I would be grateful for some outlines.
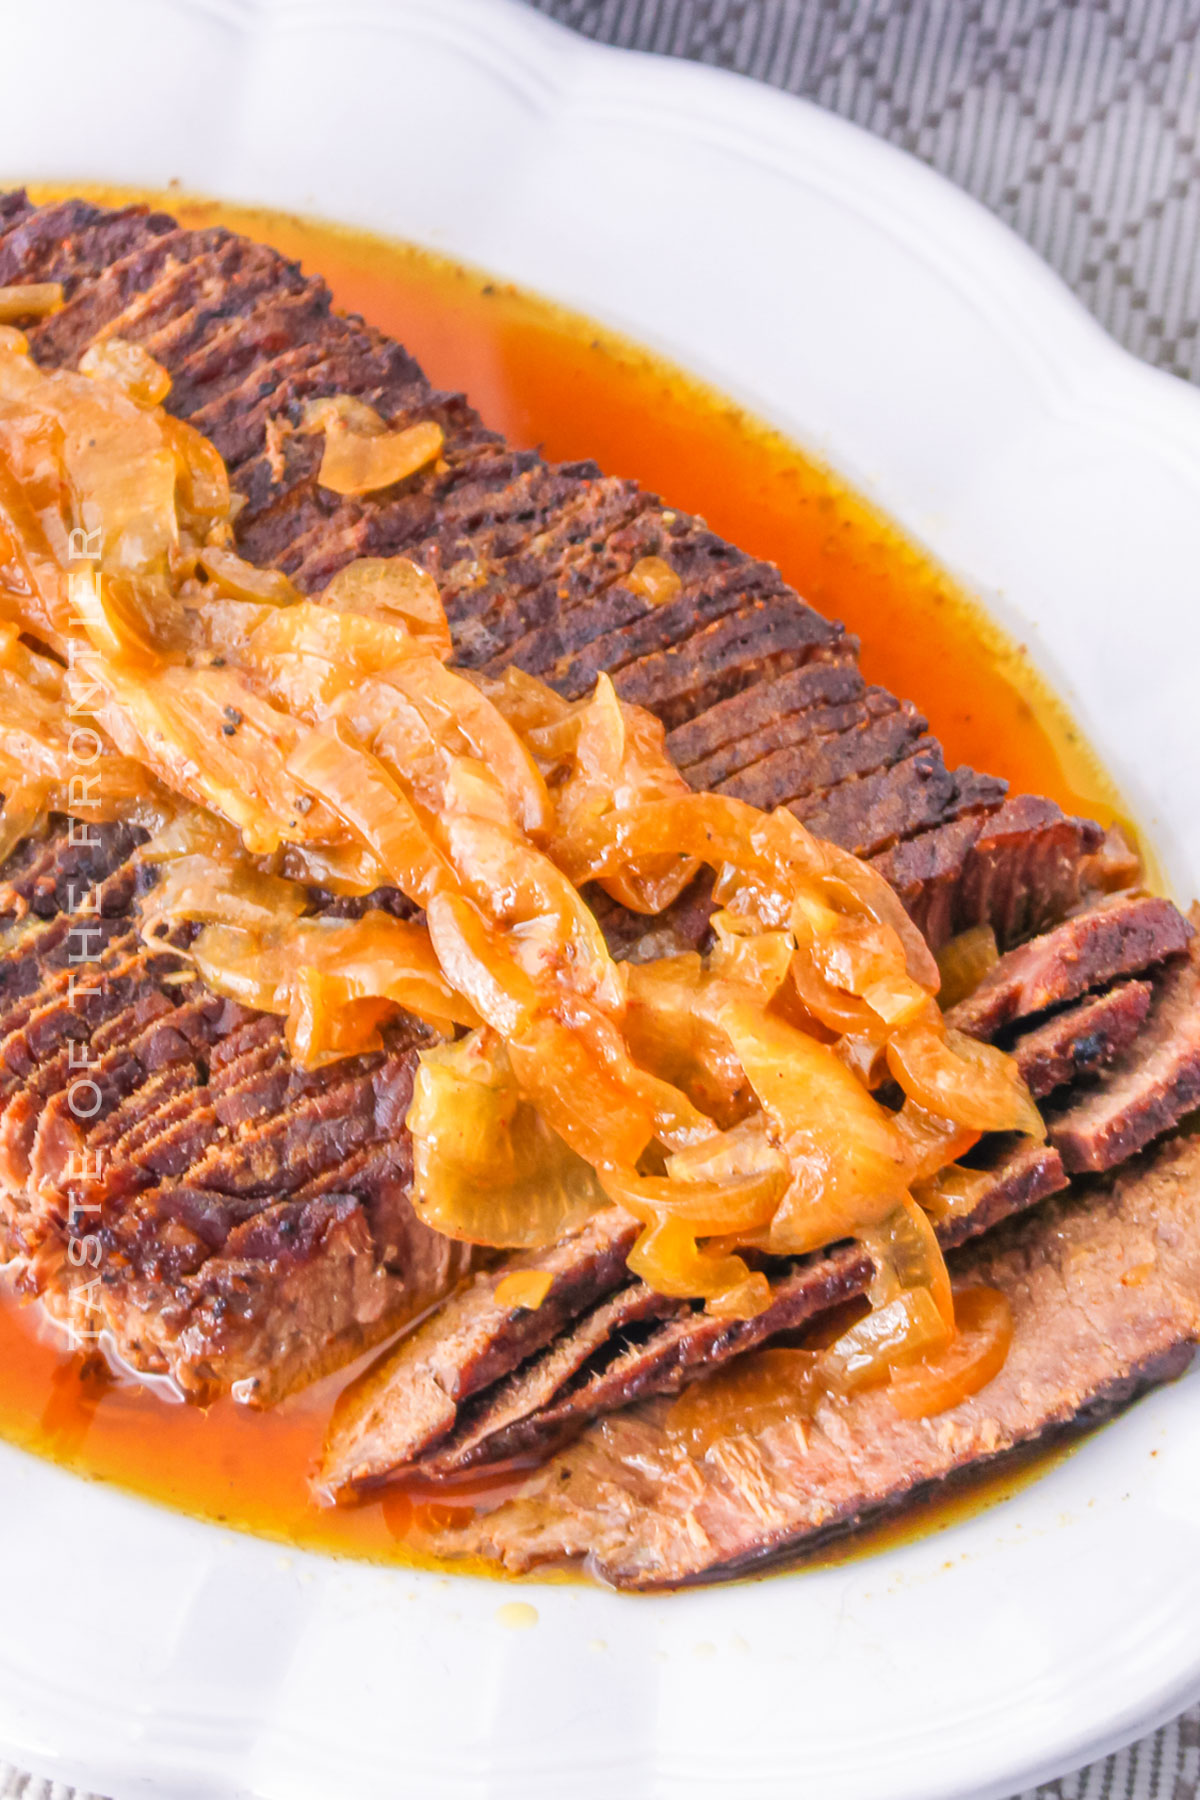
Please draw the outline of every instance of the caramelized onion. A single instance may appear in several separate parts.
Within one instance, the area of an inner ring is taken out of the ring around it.
[[[5,794],[0,815],[0,863],[4,862],[22,841],[34,832],[40,821],[45,820],[47,809],[48,783],[24,782],[13,787]]]
[[[735,1308],[730,1316],[752,1316],[769,1304],[770,1290],[764,1275],[753,1276],[742,1258],[732,1254],[707,1252],[697,1247],[695,1230],[669,1214],[645,1229],[627,1256],[630,1270],[658,1292],[683,1298],[700,1297],[709,1302],[711,1310],[722,1312]]]
[[[921,1288],[901,1293],[848,1328],[821,1357],[821,1379],[830,1392],[846,1395],[889,1381],[894,1369],[940,1351],[951,1341],[951,1332],[932,1294]]]
[[[983,1285],[960,1289],[955,1296],[956,1334],[943,1346],[923,1353],[919,1360],[895,1369],[890,1378],[889,1397],[900,1416],[907,1419],[930,1417],[945,1411],[980,1391],[999,1373],[1006,1359],[1013,1335],[1012,1311],[1005,1293]]]
[[[791,968],[791,981],[796,996],[805,1012],[834,1033],[869,1038],[878,1032],[878,1016],[866,1001],[840,987],[821,972],[805,954],[797,954]]]
[[[864,1241],[876,1261],[877,1269],[873,1298],[878,1302],[891,1300],[897,1293],[923,1290],[928,1292],[948,1330],[953,1330],[955,1322],[954,1305],[948,1272],[929,1219],[907,1194],[896,1209],[885,1218],[877,1229],[865,1235]]]
[[[893,1210],[906,1186],[903,1145],[891,1118],[826,1046],[769,1014],[759,1018],[743,1001],[721,1008],[721,1022],[772,1125],[774,1138],[787,1160],[792,1178],[771,1227],[771,1249],[787,1254],[802,1253],[838,1240]]]
[[[591,700],[575,712],[570,774],[557,793],[560,859],[570,862],[573,838],[586,837],[604,818],[622,815],[634,806],[689,793],[687,785],[666,755],[663,725],[645,710],[620,701],[608,675],[600,675]],[[668,853],[641,859],[601,879],[601,886],[623,905],[636,912],[659,913],[675,899],[696,873],[697,860]]]
[[[359,837],[398,887],[418,904],[425,904],[449,875],[448,867],[410,803],[376,758],[344,740],[334,726],[314,730],[299,740],[288,761],[288,772],[332,808]]]
[[[72,576],[69,589],[71,603],[94,647],[113,662],[132,669],[147,670],[157,667],[161,662],[148,619],[138,603],[136,589],[131,582],[92,571],[83,571]]]
[[[80,372],[90,377],[106,379],[121,387],[138,406],[155,407],[165,399],[171,388],[169,372],[140,345],[117,337],[109,337],[89,346],[79,363]]]
[[[22,285],[0,286],[0,324],[10,324],[22,320],[40,319],[58,310],[64,303],[63,285],[59,283],[31,283]]]
[[[431,938],[441,966],[456,991],[467,999],[481,1018],[501,1037],[512,1038],[528,1028],[538,1005],[538,987],[519,963],[504,950],[488,921],[469,899],[448,890],[432,893],[426,909]]]
[[[510,1042],[509,1053],[521,1087],[559,1134],[597,1168],[634,1167],[655,1137],[683,1144],[714,1130],[677,1090],[639,1070],[628,1055],[618,1029],[603,1015],[580,1005],[569,1025],[553,1017],[538,1017]]]
[[[287,962],[320,970],[325,982],[326,1004],[335,1009],[357,1001],[386,1000],[449,1033],[455,1025],[475,1026],[479,1021],[475,1010],[449,983],[433,948],[428,930],[421,922],[401,920],[379,909],[368,909],[359,919],[309,919],[300,921],[282,937]]]
[[[200,566],[218,588],[235,599],[275,607],[288,607],[299,601],[300,595],[286,575],[281,570],[259,567],[249,563],[231,551],[216,546],[202,550],[198,559]]]
[[[443,825],[445,846],[462,885],[479,908],[508,933],[509,951],[536,983],[553,976],[557,988],[592,1000],[611,1011],[621,1007],[622,988],[598,922],[578,892],[550,860],[521,839],[510,827],[485,818],[452,814]]]
[[[522,1098],[501,1043],[491,1032],[476,1032],[456,1043],[424,1053],[418,1068],[409,1120],[414,1142],[413,1205],[424,1222],[447,1235],[497,1247],[537,1247],[548,1244],[589,1216],[604,1200],[592,1169],[549,1129],[535,1108]]]
[[[684,1091],[699,1108],[724,1127],[734,1126],[753,1104],[753,1092],[726,1033],[708,1015],[718,993],[730,994],[729,984],[718,990],[707,978],[699,956],[692,953],[625,966],[627,997],[623,1026],[629,1048],[640,1065]]]
[[[351,395],[339,394],[311,399],[304,404],[299,429],[302,434],[322,433],[341,426],[366,435],[381,435],[388,429],[379,412],[364,401]]]
[[[708,958],[708,967],[719,980],[735,985],[754,995],[762,1005],[768,1005],[784,986],[794,961],[794,949],[791,934],[784,931],[762,931],[727,911],[718,911],[712,915],[711,924],[716,943]]]
[[[935,1224],[973,1210],[981,1194],[989,1186],[990,1178],[986,1171],[964,1168],[952,1163],[912,1185],[912,1196]]]
[[[626,579],[625,585],[655,606],[664,605],[676,597],[682,589],[682,583],[678,574],[663,557],[655,555],[640,558],[634,565]]]
[[[451,730],[459,736],[471,754],[493,772],[513,802],[514,821],[527,833],[538,838],[548,830],[551,807],[545,784],[531,756],[515,732],[469,681],[426,655],[400,664],[390,672],[389,685],[412,704],[436,738],[444,741]],[[386,748],[386,734],[382,734],[381,747]]]
[[[936,955],[941,979],[939,998],[943,1010],[947,1010],[969,996],[998,960],[999,953],[995,933],[991,925],[977,925],[951,938]]]
[[[284,837],[329,837],[333,814],[324,807],[297,808],[301,791],[286,764],[302,735],[294,719],[258,699],[238,675],[227,669],[188,670],[180,667],[133,671],[109,662],[103,676],[112,702],[101,715],[128,747],[168,785],[197,804],[209,806],[237,826],[249,851],[266,854],[276,850]]]
[[[553,1275],[547,1270],[517,1270],[504,1277],[497,1283],[494,1293],[496,1303],[502,1306],[527,1310],[537,1310],[544,1302],[553,1284]]]
[[[163,930],[178,922],[217,923],[252,932],[275,932],[299,918],[306,906],[306,896],[296,885],[256,869],[242,858],[232,866],[218,854],[198,848],[173,856],[152,842],[144,856],[161,864],[158,878],[143,902],[142,919],[145,930]]]
[[[202,527],[225,528],[233,506],[227,471],[222,459],[212,443],[186,421],[168,416],[161,419],[161,428],[174,454],[178,492],[184,508]]]
[[[190,946],[188,954],[202,980],[212,991],[258,1010],[273,1012],[281,1010],[277,1002],[281,974],[278,956],[265,954],[257,933],[222,924],[206,926]]]
[[[0,327],[0,788],[9,795],[0,830],[8,843],[48,808],[74,806],[70,712],[94,720],[98,815],[169,824],[145,853],[159,877],[140,907],[144,934],[169,933],[210,987],[280,1016],[293,1057],[308,1065],[384,1046],[403,1014],[427,1033],[410,1119],[422,1217],[449,1234],[499,1246],[545,1243],[611,1196],[643,1223],[633,1266],[663,1291],[742,1318],[766,1306],[770,1289],[742,1251],[802,1254],[848,1236],[870,1243],[876,1258],[875,1311],[817,1356],[814,1392],[839,1391],[944,1345],[951,1317],[947,1274],[924,1210],[954,1205],[954,1164],[983,1129],[1042,1129],[1010,1058],[944,1030],[935,963],[895,895],[872,869],[810,833],[792,813],[692,791],[668,757],[662,723],[620,697],[607,675],[572,702],[516,669],[497,679],[449,667],[452,637],[435,581],[403,557],[351,562],[313,599],[235,554],[228,473],[211,443],[161,410],[166,373],[139,348],[112,338],[89,353],[83,373],[39,370],[20,335]],[[366,402],[335,394],[307,406],[299,430],[324,433],[320,480],[339,494],[368,493],[414,474],[442,454],[442,427],[430,420],[395,431]],[[641,939],[638,963],[616,964],[582,885],[594,880],[626,908],[659,916],[705,863],[714,872],[717,906],[705,954],[659,955],[669,925]],[[363,895],[387,882],[426,911],[423,924],[371,906],[354,920],[313,916],[313,887]],[[663,558],[646,557],[627,579],[653,605],[673,600],[681,584]],[[890,1069],[907,1094],[898,1112],[873,1097]]]
[[[893,1115],[893,1121],[904,1147],[907,1180],[909,1184],[923,1182],[947,1164],[966,1154],[978,1140],[980,1132],[927,1109],[908,1098],[898,1112]]]
[[[543,682],[510,664],[500,679],[475,671],[464,671],[465,675],[519,734],[542,765],[558,763],[571,755],[577,731],[571,730],[568,742],[560,748],[555,742],[543,743],[543,734],[552,734],[565,723],[577,719],[577,709]]]
[[[426,571],[405,557],[359,559],[347,565],[332,578],[321,595],[322,602],[342,612],[375,613],[400,622],[442,661],[449,657],[453,647],[450,633],[436,584]]]
[[[1045,1126],[1013,1059],[992,1045],[982,1043],[955,1030],[942,1031],[929,1021],[904,1028],[889,1040],[886,1057],[893,1075],[918,1104],[975,1131],[1020,1131],[1044,1141]]]
[[[755,1233],[770,1223],[787,1179],[786,1170],[777,1168],[717,1182],[636,1176],[624,1171],[605,1170],[600,1176],[609,1197],[649,1225],[666,1214],[688,1226],[696,1237]]]
[[[396,1007],[386,999],[349,999],[335,980],[311,965],[302,965],[275,989],[277,1002],[281,994],[286,994],[288,1010],[284,1036],[290,1054],[299,1065],[312,1068],[347,1057],[378,1051],[384,1046],[382,1027],[396,1016]]]
[[[344,497],[360,496],[386,488],[410,477],[439,458],[444,444],[444,431],[436,421],[423,421],[401,430],[367,433],[351,428],[336,417],[325,424],[325,446],[317,479],[321,486]]]

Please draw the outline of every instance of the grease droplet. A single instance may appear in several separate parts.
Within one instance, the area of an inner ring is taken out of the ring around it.
[[[528,1629],[538,1623],[539,1616],[536,1608],[529,1603],[515,1601],[506,1603],[497,1609],[496,1618],[499,1623],[509,1629],[518,1630]]]

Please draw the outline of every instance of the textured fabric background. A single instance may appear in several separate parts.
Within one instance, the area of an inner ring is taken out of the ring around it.
[[[536,9],[605,43],[686,57],[739,71],[825,106],[916,155],[979,199],[1021,234],[1065,279],[1105,327],[1133,353],[1189,380],[1200,376],[1200,0],[809,0],[528,0]],[[1128,1751],[1036,1791],[1036,1800],[1196,1800],[1200,1793],[1200,1713],[1200,1706]]]
[[[1106,328],[1132,352],[1188,380],[1200,376],[1200,0],[797,0],[527,0],[538,10],[601,41],[718,64],[771,83],[842,114],[931,164],[1007,221],[1062,275]],[[1036,1791],[1036,1800],[1200,1800],[1200,1706],[1130,1750]],[[80,1793],[0,1766],[0,1800],[96,1800]]]
[[[537,10],[604,42],[716,64],[761,79],[843,115],[931,164],[1009,223],[1062,275],[1105,326],[1134,353],[1188,379],[1200,380],[1200,0],[791,0],[528,0]]]

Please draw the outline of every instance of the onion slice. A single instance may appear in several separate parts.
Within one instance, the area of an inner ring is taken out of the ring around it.
[[[1044,1142],[1046,1127],[1013,1059],[994,1046],[980,1042],[954,1029],[942,1030],[934,1008],[934,1019],[904,1028],[889,1039],[887,1050],[888,1066],[907,1094],[921,1106],[976,1131],[1018,1131]]]
[[[9,325],[24,320],[34,320],[46,317],[61,308],[64,302],[64,290],[61,283],[30,283],[0,286],[0,324]]]
[[[903,1419],[929,1418],[953,1407],[982,1390],[1003,1368],[1013,1336],[1012,1310],[1006,1295],[995,1288],[975,1286],[962,1289],[955,1296],[957,1334],[940,1348],[926,1353],[918,1360],[891,1373],[889,1391],[892,1404]]]
[[[366,433],[357,431],[334,419],[326,425],[325,447],[317,479],[321,486],[344,497],[362,496],[392,486],[417,473],[439,458],[444,444],[444,431],[436,421],[422,421],[402,430]]]
[[[535,1109],[523,1099],[500,1041],[491,1032],[480,1032],[424,1055],[418,1068],[408,1120],[414,1143],[413,1205],[421,1219],[446,1235],[493,1246],[533,1248],[548,1244],[585,1220],[604,1200],[592,1169],[551,1131]]]

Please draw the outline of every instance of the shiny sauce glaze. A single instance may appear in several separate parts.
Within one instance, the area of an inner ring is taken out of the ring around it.
[[[539,445],[550,459],[592,457],[609,472],[635,478],[752,553],[771,559],[805,598],[861,636],[863,673],[922,706],[951,766],[960,760],[1109,823],[1122,814],[1115,791],[1062,705],[1041,681],[1024,653],[930,557],[830,471],[706,386],[583,317],[422,250],[319,222],[168,194],[146,196],[190,225],[223,223],[276,246],[328,279],[338,303],[404,342],[438,385],[464,389],[490,425],[518,445]],[[346,1370],[264,1414],[225,1399],[204,1410],[175,1401],[161,1383],[114,1380],[98,1357],[70,1353],[61,1334],[0,1284],[0,1437],[75,1471],[192,1514],[300,1546],[401,1563],[416,1560],[404,1540],[420,1510],[493,1503],[518,1477],[501,1475],[451,1490],[414,1486],[349,1509],[322,1507],[307,1486],[334,1398],[350,1376]],[[1012,1491],[1030,1477],[1025,1466],[924,1508],[910,1524],[855,1540],[864,1548],[946,1524]],[[39,201],[81,191],[107,204],[127,201],[130,194],[75,186],[33,190]]]

